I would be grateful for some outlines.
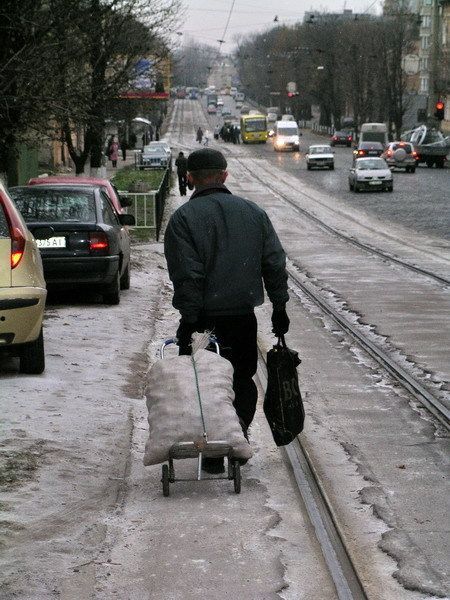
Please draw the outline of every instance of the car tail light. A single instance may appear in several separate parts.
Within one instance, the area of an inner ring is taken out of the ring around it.
[[[358,153],[358,155],[364,155],[365,153],[365,151],[363,150],[359,150]]]
[[[349,141],[351,141],[352,140],[352,136],[348,136],[347,139]]]
[[[19,264],[23,256],[26,242],[26,233],[22,224],[22,223],[13,210],[11,210],[8,204],[8,199],[4,199],[0,194],[0,202],[4,207],[10,233],[11,241],[11,251],[10,260],[12,269],[16,268]]]
[[[91,254],[97,254],[104,255],[108,254],[109,250],[109,243],[107,235],[103,232],[91,232],[89,235],[89,248]]]
[[[388,150],[386,153],[387,156],[392,156],[393,154],[392,150]]]
[[[333,141],[337,141],[338,140],[337,136],[333,136],[332,140],[333,138]]]
[[[413,157],[417,157],[418,156],[416,151],[413,151],[412,154]]]
[[[11,268],[13,269],[18,266],[24,254],[25,246],[26,239],[20,227],[13,227],[11,230]]]

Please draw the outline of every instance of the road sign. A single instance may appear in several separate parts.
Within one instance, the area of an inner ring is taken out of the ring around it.
[[[295,82],[288,82],[286,88],[287,92],[294,93],[297,91],[297,87]]]

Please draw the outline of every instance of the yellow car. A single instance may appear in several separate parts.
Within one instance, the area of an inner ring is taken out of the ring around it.
[[[0,182],[0,353],[0,360],[4,352],[20,357],[20,373],[39,374],[45,370],[45,357],[42,324],[47,293],[40,253],[34,237],[30,232],[3,185]],[[52,232],[48,226],[35,234],[43,238],[49,237]]]

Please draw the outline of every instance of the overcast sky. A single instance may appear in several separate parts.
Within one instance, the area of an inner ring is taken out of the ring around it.
[[[311,0],[235,0],[234,6],[226,33],[224,34],[233,0],[183,0],[185,8],[185,16],[184,21],[179,31],[183,33],[179,41],[191,38],[213,45],[219,45],[218,40],[225,38],[223,52],[230,52],[235,44],[233,38],[238,34],[247,34],[268,28],[274,24],[274,19],[277,15],[279,24],[291,24],[302,20],[305,11],[340,12],[345,8],[351,9],[355,12],[380,12],[381,0],[319,0],[315,2]]]

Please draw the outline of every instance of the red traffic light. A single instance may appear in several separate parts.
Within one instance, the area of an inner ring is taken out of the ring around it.
[[[444,102],[440,101],[437,101],[435,105],[435,111],[434,116],[439,120],[443,120],[445,115],[445,106]]]

